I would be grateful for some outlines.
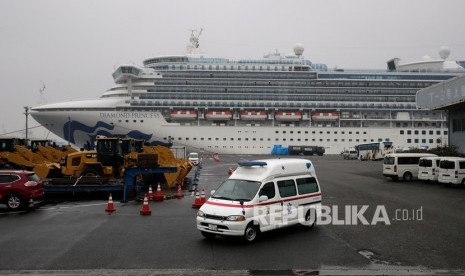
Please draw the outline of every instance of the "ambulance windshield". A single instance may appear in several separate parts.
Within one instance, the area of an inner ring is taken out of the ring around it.
[[[250,201],[254,198],[257,193],[260,186],[260,182],[243,180],[232,179],[228,179],[219,187],[213,195],[212,198],[236,201]]]

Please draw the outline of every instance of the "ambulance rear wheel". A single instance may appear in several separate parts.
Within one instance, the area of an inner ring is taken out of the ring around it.
[[[252,223],[250,223],[246,228],[244,232],[244,237],[246,242],[251,243],[255,242],[257,239],[259,235],[259,230],[257,226],[256,226]]]
[[[313,228],[316,222],[316,211],[315,209],[312,209],[308,210],[304,218],[304,221],[300,224],[308,228]]]

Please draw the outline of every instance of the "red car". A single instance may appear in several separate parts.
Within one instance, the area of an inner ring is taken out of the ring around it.
[[[44,196],[44,184],[34,172],[19,170],[0,170],[0,203],[6,204],[9,209],[14,210],[23,209],[27,207],[33,207],[34,201]]]

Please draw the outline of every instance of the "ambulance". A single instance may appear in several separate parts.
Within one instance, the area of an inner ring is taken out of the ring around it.
[[[250,243],[255,241],[261,233],[299,223],[310,228],[314,225],[317,218],[321,212],[322,195],[313,164],[310,160],[293,158],[282,158],[239,162],[238,167],[228,179],[220,185],[216,191],[212,191],[210,197],[199,210],[196,218],[197,228],[205,238],[210,239],[216,236],[240,236]]]

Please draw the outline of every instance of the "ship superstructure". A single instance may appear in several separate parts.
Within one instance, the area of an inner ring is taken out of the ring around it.
[[[121,65],[113,74],[115,84],[98,99],[90,101],[77,101],[45,105],[33,108],[31,114],[40,123],[57,135],[79,147],[92,144],[97,135],[127,135],[136,138],[167,143],[182,144],[199,150],[227,154],[270,154],[274,146],[309,145],[325,146],[326,153],[338,153],[357,144],[384,141],[391,141],[396,146],[405,147],[445,145],[448,133],[446,113],[439,111],[420,110],[416,108],[415,97],[417,91],[464,73],[463,67],[441,68],[437,63],[429,69],[423,62],[421,67],[410,66],[398,71],[399,59],[388,62],[389,70],[329,70],[325,64],[314,64],[303,57],[303,45],[296,44],[292,55],[284,55],[278,52],[267,54],[262,59],[231,60],[223,58],[211,58],[201,54],[198,48],[199,34],[192,32],[191,44],[186,55],[160,56],[143,60],[143,66]]]

